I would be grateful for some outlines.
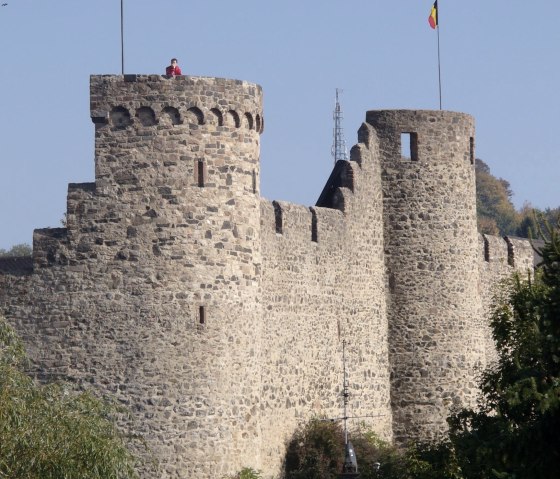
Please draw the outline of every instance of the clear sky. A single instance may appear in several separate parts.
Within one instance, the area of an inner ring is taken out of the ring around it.
[[[242,79],[262,85],[265,97],[261,161],[261,188],[263,197],[309,205],[316,201],[332,168],[331,152],[335,88],[340,88],[347,147],[356,143],[356,133],[368,109],[438,109],[437,35],[427,22],[433,0],[124,0],[125,48],[125,73],[163,73],[171,57],[177,57],[184,74]],[[58,227],[65,211],[67,183],[94,181],[93,126],[89,117],[89,74],[119,74],[121,70],[120,27],[120,0],[1,0],[0,13],[0,249],[31,240],[33,228]],[[527,201],[540,208],[559,206],[560,152],[558,129],[560,114],[560,0],[439,0],[443,109],[471,113],[476,119],[476,155],[488,163],[493,174],[510,181],[517,207]]]

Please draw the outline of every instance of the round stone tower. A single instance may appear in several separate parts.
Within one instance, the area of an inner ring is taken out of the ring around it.
[[[446,431],[445,419],[450,407],[472,402],[476,394],[475,369],[485,361],[479,325],[476,207],[474,159],[474,121],[469,115],[442,111],[368,111],[366,121],[378,131],[385,230],[385,245],[389,298],[389,351],[391,367],[391,393],[394,437],[398,443],[408,439],[430,439]]]
[[[92,318],[82,312],[73,312],[86,326],[81,328],[83,350],[74,354],[69,374],[86,380],[90,377],[129,404],[155,457],[161,462],[161,477],[222,477],[245,466],[259,467],[260,440],[259,413],[261,312],[259,298],[261,256],[260,245],[259,144],[262,127],[262,92],[259,86],[241,81],[211,78],[127,75],[91,77],[91,114],[95,127],[95,187],[76,185],[69,196],[67,224],[70,250],[77,252],[69,261],[88,265],[89,287],[82,287],[82,301],[91,303]]]

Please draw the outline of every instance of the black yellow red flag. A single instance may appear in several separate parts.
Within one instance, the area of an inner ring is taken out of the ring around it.
[[[437,0],[435,0],[431,10],[430,15],[428,19],[430,25],[432,29],[436,29],[438,25],[438,13]]]

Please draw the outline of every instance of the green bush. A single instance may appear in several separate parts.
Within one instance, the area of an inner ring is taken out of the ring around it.
[[[341,472],[344,459],[344,442],[342,430],[339,424],[319,419],[312,419],[309,423],[296,431],[288,445],[285,460],[286,479],[334,479]]]
[[[317,419],[312,419],[309,423],[297,430],[288,445],[285,461],[286,479],[335,479],[341,473],[345,455],[344,434],[340,423]],[[362,426],[351,433],[351,441],[355,450],[360,475],[361,479],[400,477],[396,475],[390,476],[380,474],[388,473],[395,474],[401,463],[401,456],[396,448],[378,438],[375,433]]]
[[[261,479],[262,477],[260,471],[257,471],[249,467],[243,467],[239,472],[232,476],[228,476],[228,479]]]
[[[11,256],[15,257],[28,256],[32,256],[32,248],[30,245],[22,243],[23,244],[17,244],[13,246],[8,250],[2,249],[0,247],[0,257],[7,257]]]
[[[363,424],[351,433],[351,441],[355,450],[360,479],[460,479],[461,477],[453,449],[448,442],[429,444],[413,444],[401,450],[381,439]],[[318,419],[314,419],[295,432],[288,446],[285,461],[286,479],[333,479],[338,477],[342,470],[345,452],[343,429],[339,423]]]

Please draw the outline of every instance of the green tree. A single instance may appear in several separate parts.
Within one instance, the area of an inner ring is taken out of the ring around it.
[[[475,165],[476,183],[476,196],[478,227],[480,232],[488,234],[512,235],[516,233],[519,221],[518,214],[511,200],[512,192],[509,184],[506,180],[493,176],[490,172],[489,166],[482,160],[476,159]]]
[[[399,476],[382,476],[383,478],[388,477],[391,479],[464,479],[459,465],[457,459],[453,445],[450,441],[446,440],[438,443],[413,443],[408,446],[403,454],[401,472]]]
[[[101,400],[86,392],[76,393],[63,384],[40,385],[23,372],[26,361],[23,345],[13,330],[0,316],[0,478],[51,479],[79,478],[84,479],[121,479],[138,477],[135,471],[138,461],[127,447],[127,440],[117,428],[113,419],[118,411],[111,403]]]
[[[535,237],[539,235],[539,231],[545,230],[547,224],[556,224],[560,218],[560,208],[553,209],[549,208],[542,210],[532,207],[529,203],[525,203],[519,212],[519,225],[516,232],[517,236],[524,237]]]
[[[23,244],[17,244],[13,246],[9,250],[1,249],[0,247],[0,257],[13,256],[32,256],[32,247],[27,244],[21,243]]]
[[[491,479],[557,479],[560,469],[560,351],[560,223],[555,228],[547,227],[548,237],[540,251],[542,263],[534,278],[529,280],[516,276],[506,283],[496,300],[492,321],[493,334],[498,352],[498,360],[495,367],[485,372],[482,379],[483,400],[477,410],[463,410],[450,418],[450,435],[464,478]]]

